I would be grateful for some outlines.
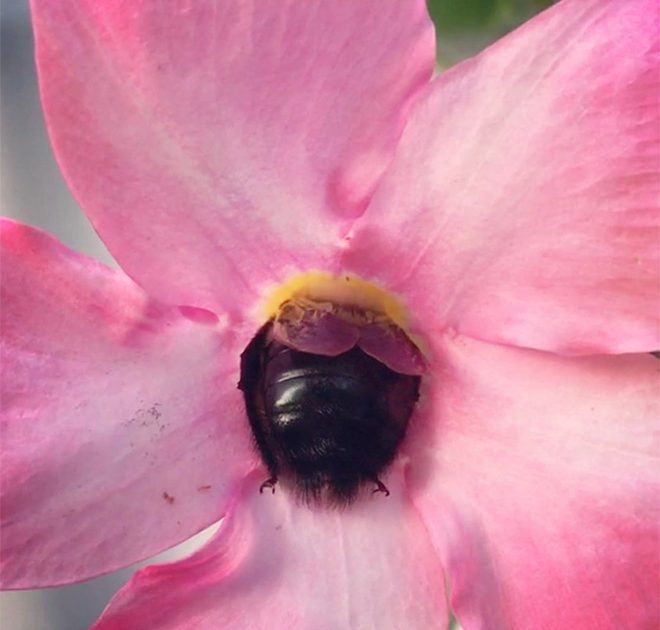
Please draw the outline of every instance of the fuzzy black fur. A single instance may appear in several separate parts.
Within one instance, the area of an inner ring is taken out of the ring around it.
[[[356,498],[360,486],[366,482],[372,483],[376,491],[387,492],[377,476],[392,462],[401,443],[418,396],[420,377],[398,374],[356,347],[336,357],[309,354],[292,349],[272,339],[270,321],[256,335],[241,356],[241,379],[239,385],[244,394],[247,413],[257,446],[271,477],[261,488],[272,488],[279,479],[291,484],[304,501],[346,505]]]

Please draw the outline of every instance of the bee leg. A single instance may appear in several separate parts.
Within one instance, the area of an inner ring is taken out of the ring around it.
[[[261,485],[259,489],[260,494],[263,493],[265,487],[271,489],[271,490],[274,495],[275,490],[275,484],[276,486],[278,480],[276,476],[273,476],[264,481]]]
[[[379,493],[383,493],[386,495],[384,496],[389,496],[390,492],[386,486],[378,478],[374,478],[373,480],[377,487],[372,490],[372,494]]]

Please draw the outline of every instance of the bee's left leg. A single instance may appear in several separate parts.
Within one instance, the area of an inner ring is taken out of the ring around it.
[[[276,485],[279,479],[275,476],[272,476],[263,482],[260,487],[258,492],[263,493],[265,488],[270,489],[274,495]]]
[[[387,487],[386,487],[382,481],[376,477],[373,480],[377,487],[372,490],[372,494],[379,493],[383,493],[386,495],[384,496],[389,496],[390,492]]]

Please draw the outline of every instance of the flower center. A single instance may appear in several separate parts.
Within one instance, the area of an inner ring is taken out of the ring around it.
[[[408,310],[398,298],[377,285],[357,277],[348,275],[337,277],[324,272],[315,271],[295,276],[272,291],[261,307],[265,321],[274,321],[274,335],[282,342],[302,351],[328,355],[336,355],[357,345],[363,350],[395,371],[407,374],[423,374],[426,368],[423,350],[423,340],[410,331]]]
[[[355,276],[345,275],[338,277],[318,270],[294,276],[271,292],[262,308],[267,320],[276,317],[282,305],[290,301],[305,299],[318,303],[328,303],[338,305],[348,305],[385,316],[396,325],[405,330],[409,321],[407,309],[398,298],[377,285]]]

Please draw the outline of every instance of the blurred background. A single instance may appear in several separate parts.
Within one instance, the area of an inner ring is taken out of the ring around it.
[[[42,228],[54,234],[69,246],[110,264],[114,264],[111,257],[92,229],[67,190],[50,150],[39,103],[33,57],[33,42],[27,0],[3,0],[0,6],[0,194],[2,214]],[[154,561],[168,561],[185,556],[210,536],[208,531],[147,562],[78,585],[34,591],[0,593],[0,630],[85,630],[97,618],[111,597],[129,578],[136,568]],[[552,0],[428,0],[429,10],[436,24],[438,69],[442,70],[477,52],[502,35],[552,3]]]

